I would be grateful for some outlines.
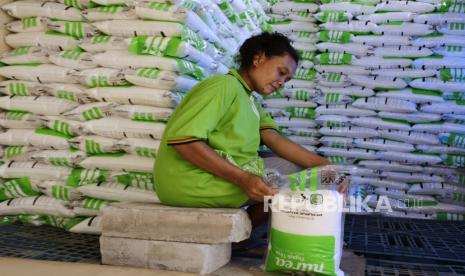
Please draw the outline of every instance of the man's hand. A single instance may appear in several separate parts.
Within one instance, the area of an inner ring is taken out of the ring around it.
[[[244,175],[239,179],[238,184],[241,188],[245,191],[249,198],[257,202],[263,202],[265,196],[272,196],[278,192],[278,189],[274,189],[270,187],[259,177],[255,175],[248,173],[244,173]]]
[[[342,177],[344,178],[342,182],[338,187],[338,192],[342,194],[343,194],[347,193],[349,186],[349,177],[345,176]]]

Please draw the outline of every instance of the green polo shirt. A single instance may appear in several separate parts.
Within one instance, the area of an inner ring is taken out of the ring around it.
[[[198,84],[191,90],[174,111],[166,127],[156,159],[154,173],[155,190],[162,203],[173,206],[194,207],[230,207],[237,208],[244,204],[248,198],[241,188],[196,166],[179,155],[171,145],[186,143],[202,140],[228,160],[238,166],[254,173],[259,174],[263,173],[263,161],[259,158],[257,153],[260,142],[260,130],[267,128],[277,129],[277,125],[270,116],[266,114],[256,101],[245,81],[240,76],[236,70],[232,69],[228,74],[211,76]]]

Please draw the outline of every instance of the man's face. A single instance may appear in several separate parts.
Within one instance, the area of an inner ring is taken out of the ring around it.
[[[289,55],[267,57],[263,54],[255,56],[249,75],[252,83],[252,89],[264,96],[268,95],[283,87],[285,82],[289,81],[295,72],[297,65],[294,59]]]

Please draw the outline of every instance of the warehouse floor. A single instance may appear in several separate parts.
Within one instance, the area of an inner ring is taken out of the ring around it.
[[[79,276],[83,275],[90,276],[150,276],[154,275],[161,276],[173,276],[194,275],[196,274],[169,271],[145,269],[126,267],[122,267],[85,263],[74,263],[13,258],[0,257],[0,266],[2,270],[1,276],[13,276],[34,275],[39,276],[43,275],[52,276]],[[260,268],[261,260],[253,259],[234,258],[229,264],[218,270],[211,275],[226,276],[251,276],[272,275],[262,272]],[[343,262],[343,268],[350,273],[351,276],[363,276],[365,267],[363,258],[358,257],[350,254],[345,254]]]

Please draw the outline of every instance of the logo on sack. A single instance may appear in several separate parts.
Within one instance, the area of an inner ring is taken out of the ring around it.
[[[294,263],[293,261],[284,259],[277,257],[276,260],[276,265],[279,267],[283,267],[287,269],[289,269],[293,271],[314,272],[318,272],[322,273],[324,270],[324,263],[319,264],[315,264],[299,262]]]
[[[319,205],[323,204],[323,195],[319,194],[312,194],[310,197],[310,201],[312,205]]]

